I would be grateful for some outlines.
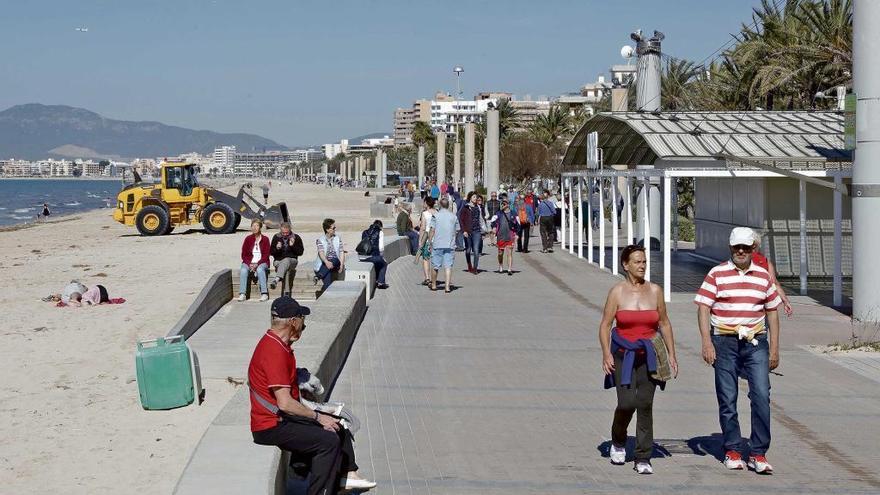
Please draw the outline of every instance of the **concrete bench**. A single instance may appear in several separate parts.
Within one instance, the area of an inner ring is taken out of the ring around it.
[[[286,491],[289,456],[278,448],[255,445],[250,432],[250,413],[249,390],[246,385],[241,387],[212,422],[197,445],[173,492],[179,495],[200,495],[204,493],[215,495],[261,494],[284,495]],[[309,303],[312,313],[308,318],[308,329],[295,347],[298,366],[307,368],[321,380],[327,390],[325,394],[326,399],[342,366],[366,311],[366,293],[364,283],[340,281],[332,284],[319,300]]]

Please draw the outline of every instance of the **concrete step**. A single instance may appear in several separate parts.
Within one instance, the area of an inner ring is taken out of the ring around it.
[[[321,288],[321,284],[315,285],[312,278],[313,272],[309,269],[297,271],[294,277],[293,286],[290,291],[292,298],[299,300],[316,300]],[[269,292],[270,300],[281,296],[282,285],[279,283],[275,289],[269,288]],[[259,294],[258,282],[252,278],[250,286],[251,297],[255,294]],[[234,295],[238,295],[239,281],[238,277],[233,277],[232,286]],[[275,273],[270,272],[270,282]]]

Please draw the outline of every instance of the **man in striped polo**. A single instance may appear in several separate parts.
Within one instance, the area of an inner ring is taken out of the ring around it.
[[[751,228],[737,227],[732,230],[729,239],[731,259],[711,269],[697,293],[694,301],[698,306],[698,320],[702,341],[702,356],[707,364],[714,366],[716,395],[719,406],[719,417],[724,439],[725,456],[724,465],[729,469],[743,470],[746,466],[760,474],[771,474],[772,468],[765,457],[770,443],[770,390],[769,371],[779,366],[779,320],[777,310],[782,301],[768,271],[752,263],[752,253],[755,235]],[[747,464],[743,462],[740,429],[737,412],[738,376],[748,379],[751,410],[751,448]]]

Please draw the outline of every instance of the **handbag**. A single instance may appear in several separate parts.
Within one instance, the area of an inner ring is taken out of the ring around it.
[[[669,381],[673,378],[667,348],[661,332],[657,331],[651,339],[651,342],[654,348],[657,362],[657,369],[653,372],[650,373],[651,378],[658,381],[665,382]]]
[[[372,252],[372,245],[370,241],[369,237],[364,237],[358,244],[356,247],[356,251],[359,255],[364,256],[370,256]]]

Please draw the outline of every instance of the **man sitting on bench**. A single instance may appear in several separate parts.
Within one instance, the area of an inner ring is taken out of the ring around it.
[[[296,361],[291,344],[299,340],[305,327],[304,319],[310,312],[309,308],[300,305],[291,297],[283,296],[273,301],[271,308],[272,326],[258,343],[251,359],[248,372],[251,408],[251,428],[254,442],[261,445],[272,445],[291,452],[295,458],[310,458],[309,495],[325,495],[337,493],[340,488],[346,490],[368,490],[376,486],[375,482],[366,480],[358,476],[350,432],[341,426],[337,418],[315,411],[301,403],[297,376]]]

